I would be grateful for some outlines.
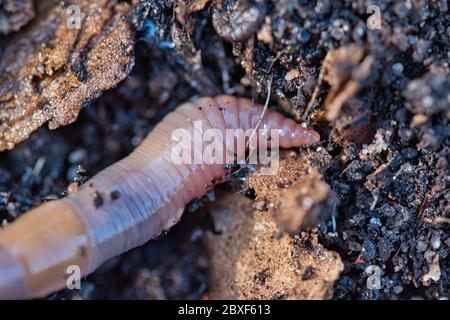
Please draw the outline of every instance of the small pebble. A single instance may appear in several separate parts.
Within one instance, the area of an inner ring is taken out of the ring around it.
[[[401,75],[403,73],[404,69],[404,68],[403,64],[399,63],[395,63],[392,68],[392,69],[397,76]]]

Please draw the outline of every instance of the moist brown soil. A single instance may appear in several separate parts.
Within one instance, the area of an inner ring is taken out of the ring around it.
[[[52,295],[50,299],[142,298],[155,299],[229,297],[230,287],[218,287],[216,261],[220,261],[220,254],[233,254],[231,261],[246,250],[236,232],[231,235],[234,251],[221,245],[211,212],[220,212],[222,200],[239,190],[243,202],[251,206],[251,220],[239,218],[239,209],[235,221],[243,221],[234,230],[246,230],[254,224],[270,221],[271,235],[287,242],[273,256],[283,262],[295,247],[303,253],[305,239],[313,239],[311,248],[319,248],[327,255],[336,252],[344,268],[326,294],[319,296],[340,299],[448,299],[450,290],[450,194],[449,190],[450,88],[450,15],[447,1],[375,1],[381,7],[382,25],[380,30],[369,30],[367,8],[373,1],[357,0],[276,1],[192,0],[185,3],[172,0],[141,1],[113,1],[117,7],[109,7],[107,23],[99,37],[95,36],[85,45],[79,43],[76,59],[59,60],[56,75],[50,74],[53,64],[27,79],[32,60],[18,56],[16,69],[0,82],[0,148],[15,148],[0,154],[0,222],[9,223],[34,206],[65,195],[71,182],[79,183],[129,153],[165,114],[190,97],[223,93],[251,97],[262,103],[270,94],[270,105],[295,119],[309,123],[321,133],[321,145],[310,149],[294,150],[296,159],[304,159],[313,153],[319,157],[309,165],[314,169],[303,168],[304,161],[289,162],[290,167],[271,181],[255,178],[250,167],[243,168],[225,184],[225,191],[217,192],[218,203],[203,205],[214,198],[213,193],[189,206],[181,222],[161,238],[110,261],[84,281],[80,292],[66,290]],[[256,291],[250,297],[289,298],[274,292],[282,291],[275,266],[256,260],[226,276],[241,285],[235,295],[242,298],[250,280]],[[73,105],[50,93],[67,90],[58,85],[58,75],[68,74],[75,88],[86,88],[86,79],[103,79],[94,69],[73,66],[93,66],[110,46],[102,46],[106,38],[113,40],[117,26],[128,31],[115,62],[104,69],[112,78],[105,82],[94,81],[95,90],[69,91],[79,99]],[[37,11],[37,18],[21,22],[6,36],[0,36],[0,66],[13,68],[14,57],[4,54],[12,46],[19,46],[18,39],[34,44],[29,28],[46,18]],[[366,285],[369,265],[381,269],[381,289],[371,289]],[[303,264],[299,277],[321,280],[321,273]],[[38,110],[50,116],[38,122],[28,122]],[[26,124],[28,129],[17,134],[11,128],[19,123]],[[77,119],[75,123],[52,130],[40,126],[49,120],[53,129]],[[32,97],[25,113],[19,97]],[[301,189],[302,180],[316,192],[309,194]],[[13,1],[0,1],[0,18],[6,4]],[[47,50],[58,48],[58,39],[53,42]],[[214,245],[218,248],[211,255],[207,249]],[[271,252],[269,244],[262,254],[268,256]],[[12,144],[2,145],[6,136]],[[40,57],[34,50],[28,57]],[[263,189],[272,183],[277,187]],[[267,282],[273,290],[263,286]],[[87,60],[78,59],[87,54]]]

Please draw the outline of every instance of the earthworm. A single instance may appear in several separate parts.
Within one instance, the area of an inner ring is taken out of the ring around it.
[[[201,121],[205,127],[218,129],[222,132],[227,129],[256,129],[257,123],[263,128],[276,129],[279,134],[279,146],[285,148],[315,145],[319,140],[319,136],[314,130],[306,128],[274,111],[269,109],[261,116],[264,107],[246,99],[229,96],[218,96],[213,98],[207,97],[184,103],[166,116],[130,155],[100,172],[67,197],[42,204],[0,230],[0,298],[4,299],[41,297],[65,287],[68,267],[74,265],[80,268],[82,276],[90,274],[106,261],[156,237],[173,226],[180,218],[186,205],[193,200],[202,196],[227,174],[227,166],[222,164],[175,164],[170,160],[171,149],[175,144],[171,135],[176,129],[185,128],[191,131],[194,121]]]

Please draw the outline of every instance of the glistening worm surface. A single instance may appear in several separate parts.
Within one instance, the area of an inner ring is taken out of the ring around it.
[[[180,218],[186,205],[194,199],[200,197],[213,187],[212,181],[223,178],[228,173],[224,165],[188,164],[175,165],[171,160],[172,132],[179,127],[192,131],[194,121],[202,121],[204,127],[222,130],[239,128],[246,130],[259,126],[269,129],[276,129],[280,131],[279,144],[284,148],[314,145],[320,140],[315,131],[304,128],[292,120],[268,109],[260,120],[263,108],[249,100],[228,96],[219,96],[214,98],[202,98],[182,105],[163,119],[140,145],[129,156],[100,172],[82,186],[79,191],[63,199],[46,203],[32,210],[0,231],[0,298],[30,298],[44,296],[66,286],[66,269],[73,264],[79,267],[83,276],[89,274],[106,261],[154,238],[174,225]]]

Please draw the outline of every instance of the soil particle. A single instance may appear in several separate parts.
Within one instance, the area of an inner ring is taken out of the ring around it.
[[[268,212],[255,211],[251,209],[251,200],[239,195],[223,197],[208,209],[214,224],[220,225],[221,233],[207,232],[206,243],[210,259],[210,277],[211,284],[210,297],[214,299],[322,299],[331,297],[333,284],[343,267],[341,260],[337,254],[327,250],[317,243],[317,235],[302,233],[294,239],[286,234],[277,239],[272,236],[277,230],[276,224]]]
[[[265,16],[267,3],[261,0],[244,1],[228,0],[221,1],[216,1],[212,15],[212,23],[217,33],[223,38],[230,41],[242,41],[247,39],[258,31],[259,27]]]
[[[322,175],[317,168],[318,163],[314,160],[321,159],[319,167],[323,172],[327,164],[326,158],[330,156],[323,152],[309,151],[300,154],[294,158],[292,153],[288,156],[284,152],[281,156],[287,158],[280,160],[280,167],[276,176],[263,176],[256,174],[249,176],[249,187],[255,191],[257,201],[254,206],[260,211],[266,210],[268,208],[280,230],[295,235],[301,228],[315,226],[319,223],[328,221],[333,214],[337,203],[337,199],[334,193],[324,181]]]
[[[313,266],[310,266],[306,267],[301,277],[302,280],[305,281],[310,279],[314,276],[315,272],[315,270]]]

